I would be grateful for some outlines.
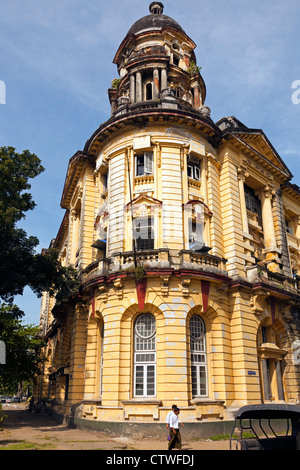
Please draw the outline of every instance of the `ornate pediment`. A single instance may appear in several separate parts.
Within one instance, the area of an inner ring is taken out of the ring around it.
[[[132,207],[133,215],[134,216],[144,216],[149,215],[156,212],[158,210],[159,210],[163,202],[159,200],[147,195],[141,194],[136,198],[131,201],[127,204],[127,208],[128,212]]]

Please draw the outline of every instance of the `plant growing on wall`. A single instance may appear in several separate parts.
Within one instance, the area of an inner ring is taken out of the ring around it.
[[[135,268],[135,279],[138,281],[142,280],[144,278],[145,274],[144,268],[141,266],[139,266]]]
[[[117,89],[119,85],[120,81],[120,79],[115,79],[113,80],[112,81],[112,88]]]
[[[200,72],[202,68],[202,67],[195,65],[197,64],[193,61],[191,61],[188,69],[188,73],[192,76],[200,73]]]

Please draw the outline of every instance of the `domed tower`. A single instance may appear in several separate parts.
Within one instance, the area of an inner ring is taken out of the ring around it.
[[[200,67],[197,67],[194,51],[195,45],[176,21],[163,14],[163,5],[159,2],[152,2],[149,8],[150,14],[137,21],[130,29],[121,44],[115,56],[114,61],[118,68],[120,79],[113,81],[113,88],[108,91],[112,108],[112,114],[115,116],[127,110],[136,109],[142,102],[147,102],[147,107],[160,108],[172,107],[174,109],[181,109],[185,107],[198,110],[204,105],[205,97],[205,85],[200,73]]]

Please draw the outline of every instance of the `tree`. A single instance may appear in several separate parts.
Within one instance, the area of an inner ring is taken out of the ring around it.
[[[39,242],[36,237],[27,235],[25,231],[17,225],[24,218],[29,210],[34,210],[35,204],[29,191],[31,187],[29,180],[39,175],[44,169],[39,158],[25,149],[20,155],[13,147],[0,147],[0,298],[0,338],[6,345],[6,364],[0,367],[0,393],[14,393],[19,382],[31,382],[41,369],[42,359],[39,353],[42,343],[38,336],[38,327],[31,325],[22,325],[21,320],[24,314],[17,306],[13,305],[14,296],[23,293],[25,286],[29,286],[37,296],[41,296],[44,290],[56,296],[56,303],[59,304],[66,301],[79,290],[79,282],[77,271],[71,267],[62,267],[58,258],[59,252],[53,249],[47,250],[46,254],[36,253],[35,249]]]
[[[42,357],[39,353],[43,344],[42,340],[38,337],[38,327],[33,325],[23,325],[21,319],[24,314],[16,305],[9,305],[0,303],[0,335],[6,346],[6,364],[1,366],[0,373],[0,394],[14,394],[16,391],[20,382],[26,381],[32,383],[35,377],[40,371],[43,361]]]
[[[26,232],[22,229],[17,227],[17,223],[25,216],[26,212],[33,209],[35,205],[31,195],[27,190],[31,188],[28,180],[35,177],[41,173],[44,169],[39,158],[35,155],[26,150],[21,154],[16,153],[14,147],[2,147],[0,150],[0,263],[1,267],[0,274],[0,296],[5,300],[12,302],[14,296],[18,294],[22,294],[24,288],[27,284],[27,276],[34,254],[34,250],[38,243],[38,238],[31,236],[27,236]]]
[[[22,295],[25,286],[29,286],[39,297],[44,290],[57,295],[57,300],[63,300],[74,293],[79,287],[76,270],[70,267],[62,267],[59,262],[57,250],[49,250],[46,255],[34,252],[39,242],[36,237],[27,235],[25,231],[17,226],[18,222],[25,217],[27,212],[34,209],[35,204],[29,191],[31,187],[29,180],[41,174],[44,170],[40,160],[37,156],[26,150],[20,154],[12,147],[1,147],[0,152],[0,282],[0,297],[4,301],[12,304],[15,295]]]

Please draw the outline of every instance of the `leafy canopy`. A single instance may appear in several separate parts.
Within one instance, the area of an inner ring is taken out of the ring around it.
[[[43,360],[39,353],[40,349],[43,344],[42,340],[38,336],[38,327],[33,325],[23,325],[20,320],[24,314],[16,305],[7,305],[0,302],[0,336],[6,347],[6,364],[0,367],[0,395],[5,394],[14,394],[16,391],[20,382],[27,382],[32,383],[35,377],[40,371]]]
[[[57,295],[57,300],[61,301],[73,294],[79,287],[76,271],[70,267],[62,267],[59,262],[57,250],[49,250],[46,255],[36,253],[35,250],[39,242],[36,237],[27,235],[25,231],[17,226],[18,222],[25,217],[27,212],[36,206],[29,191],[31,187],[29,180],[36,177],[44,171],[41,161],[37,156],[26,150],[20,154],[12,147],[0,147],[0,154],[0,285],[0,298],[6,302],[12,303],[15,295],[22,295],[25,286],[29,286],[40,297],[44,290]]]

